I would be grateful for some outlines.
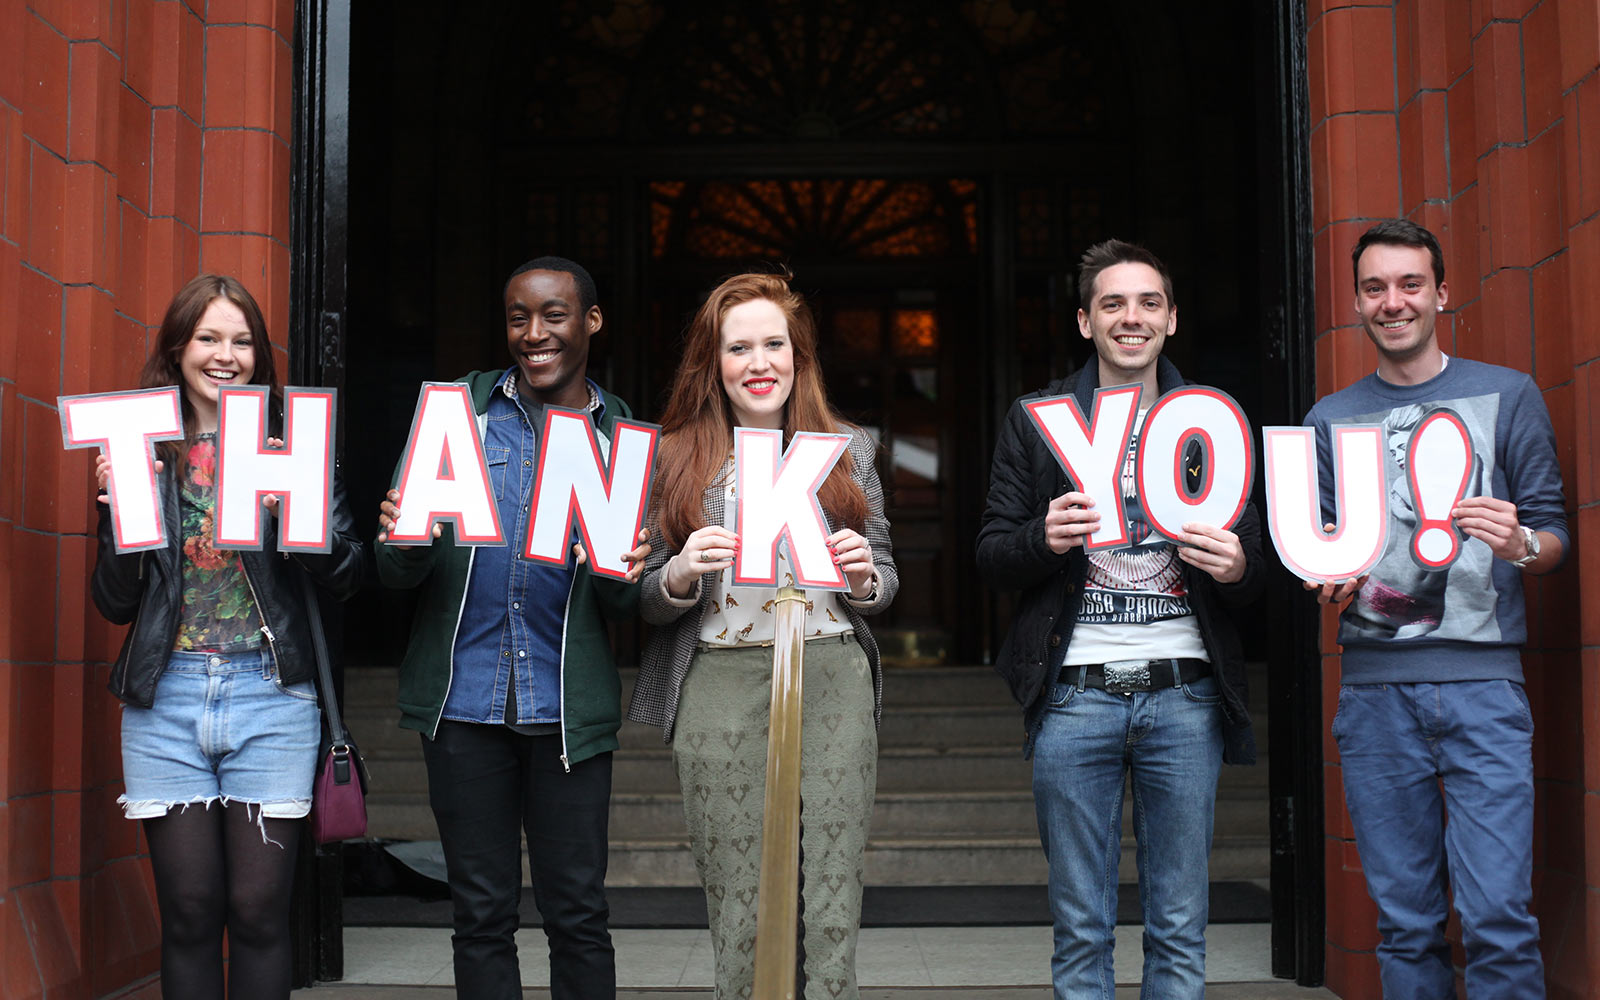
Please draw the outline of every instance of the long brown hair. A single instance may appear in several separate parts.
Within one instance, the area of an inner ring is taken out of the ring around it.
[[[772,302],[785,315],[794,364],[793,387],[784,409],[784,443],[799,431],[834,433],[852,427],[829,404],[818,361],[816,325],[804,298],[791,288],[784,275],[748,273],[727,278],[712,291],[685,331],[683,355],[661,420],[663,428],[655,493],[658,520],[666,542],[674,549],[680,548],[691,533],[704,525],[703,496],[732,450],[733,412],[721,379],[722,322],[734,306],[761,299]],[[863,531],[867,512],[864,493],[852,477],[852,458],[846,451],[819,490],[819,501],[834,523]]]
[[[186,283],[171,300],[141,374],[139,388],[179,387],[186,442],[161,442],[157,451],[167,463],[176,463],[181,478],[188,445],[196,436],[197,415],[188,398],[180,365],[181,358],[207,308],[217,299],[225,299],[240,309],[250,331],[254,364],[249,385],[267,385],[274,407],[281,401],[281,389],[276,371],[274,354],[265,321],[257,302],[243,284],[231,276],[202,273]]]

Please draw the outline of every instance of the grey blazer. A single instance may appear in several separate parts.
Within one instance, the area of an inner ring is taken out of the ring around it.
[[[644,652],[628,715],[630,720],[662,727],[664,743],[671,741],[681,691],[700,642],[701,624],[712,590],[703,577],[697,585],[701,600],[692,607],[677,606],[666,599],[664,566],[675,553],[666,546],[653,510],[650,521],[652,550],[641,585],[640,612],[653,627]],[[881,485],[875,467],[876,444],[860,428],[852,428],[849,448],[854,478],[862,489],[869,509],[863,535],[871,547],[879,579],[876,596],[869,602],[857,601],[842,594],[840,603],[871,666],[874,685],[874,720],[881,725],[882,705],[882,674],[878,649],[863,617],[889,608],[899,588]],[[706,524],[723,524],[725,513],[723,484],[708,485],[703,498]]]

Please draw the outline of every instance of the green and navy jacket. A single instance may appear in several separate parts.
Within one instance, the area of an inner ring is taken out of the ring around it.
[[[406,549],[380,543],[375,546],[379,580],[388,588],[420,590],[420,601],[399,676],[400,726],[435,737],[455,670],[454,651],[476,547],[455,545],[453,529],[448,523],[433,544]],[[585,566],[575,566],[566,604],[561,642],[560,685],[563,762],[566,767],[618,747],[617,733],[621,723],[620,680],[610,646],[605,619],[624,620],[637,614],[639,586],[595,575]],[[491,396],[504,373],[500,371],[475,371],[460,379],[468,388],[482,429]],[[603,390],[604,404],[597,432],[609,440],[617,418],[632,416],[627,404]],[[401,471],[397,465],[393,481],[397,483]]]

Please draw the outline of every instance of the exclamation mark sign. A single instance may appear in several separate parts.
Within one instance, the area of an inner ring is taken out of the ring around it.
[[[1413,560],[1424,568],[1436,570],[1448,567],[1460,554],[1464,537],[1451,521],[1450,512],[1465,495],[1473,465],[1472,437],[1459,415],[1449,409],[1437,409],[1425,415],[1412,432],[1407,445],[1407,475],[1418,523],[1410,545]]]

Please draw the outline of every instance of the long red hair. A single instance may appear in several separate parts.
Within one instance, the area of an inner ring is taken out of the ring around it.
[[[655,492],[656,514],[665,540],[672,549],[680,549],[692,532],[705,525],[703,497],[733,449],[733,412],[721,380],[722,323],[729,309],[760,298],[774,303],[785,316],[794,362],[793,388],[785,406],[783,427],[785,444],[799,431],[834,433],[853,428],[829,404],[818,361],[816,323],[803,297],[792,289],[783,275],[748,273],[727,278],[712,291],[693,318],[685,332],[683,353],[661,421],[663,427]],[[863,531],[868,508],[863,492],[852,476],[852,456],[846,451],[819,490],[819,501],[833,523]]]

